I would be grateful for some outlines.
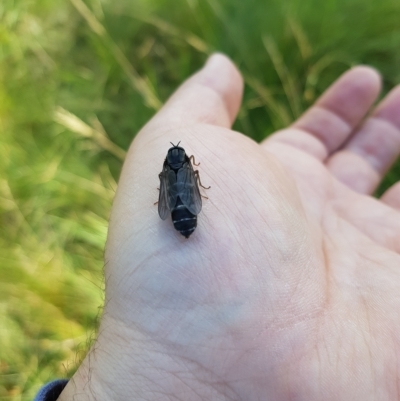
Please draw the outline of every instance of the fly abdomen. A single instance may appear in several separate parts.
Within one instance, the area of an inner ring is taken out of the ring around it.
[[[174,228],[187,238],[191,235],[197,226],[197,216],[193,214],[185,207],[178,196],[176,204],[171,213],[172,220],[174,225]]]

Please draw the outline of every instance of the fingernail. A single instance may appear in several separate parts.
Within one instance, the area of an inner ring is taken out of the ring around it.
[[[227,61],[227,57],[221,53],[213,53],[207,60],[203,69],[208,72],[209,71],[214,71],[221,68]]]
[[[200,82],[204,85],[211,87],[216,90],[219,91],[224,84],[226,79],[227,71],[229,71],[229,65],[230,61],[226,56],[220,53],[215,53],[209,57],[199,75]]]

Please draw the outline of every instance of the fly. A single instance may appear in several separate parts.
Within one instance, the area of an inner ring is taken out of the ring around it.
[[[199,166],[195,162],[194,156],[188,157],[182,147],[179,147],[179,142],[169,149],[160,174],[159,173],[160,184],[160,188],[158,204],[158,212],[161,219],[164,220],[171,214],[174,228],[187,238],[192,234],[197,226],[197,216],[200,212],[202,207],[202,203],[199,185],[207,190],[211,187],[204,187],[201,183],[198,171],[193,169],[192,165]]]

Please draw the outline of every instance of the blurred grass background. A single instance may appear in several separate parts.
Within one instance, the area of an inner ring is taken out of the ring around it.
[[[229,54],[244,74],[246,85],[244,100],[235,128],[258,140],[288,124],[310,105],[323,90],[341,73],[356,63],[365,63],[375,67],[383,73],[385,92],[400,81],[400,1],[394,0],[212,0],[0,0],[0,363],[0,400],[30,400],[41,384],[57,377],[70,377],[85,352],[95,329],[102,302],[102,259],[110,207],[126,149],[136,133],[182,81],[202,65],[208,54],[216,50]],[[398,164],[390,173],[379,191],[400,178],[400,168]]]

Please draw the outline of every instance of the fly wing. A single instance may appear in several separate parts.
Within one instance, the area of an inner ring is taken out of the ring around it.
[[[178,194],[182,202],[187,208],[190,212],[196,215],[200,213],[202,205],[201,197],[197,181],[193,168],[189,162],[184,164],[177,174],[177,182],[176,182]]]
[[[160,187],[158,205],[158,212],[161,219],[164,220],[167,218],[170,213],[170,211],[168,207],[167,194],[167,182],[165,172],[163,168],[163,170],[159,175],[160,181]]]
[[[168,165],[165,165],[162,171],[159,176],[160,180],[160,188],[158,206],[158,212],[161,219],[164,220],[167,218],[170,213],[172,208],[175,206],[177,198],[176,177],[175,173],[170,169]]]
[[[172,210],[176,204],[177,200],[177,180],[176,173],[167,166],[167,190],[168,188],[167,194],[168,206],[169,210]]]

